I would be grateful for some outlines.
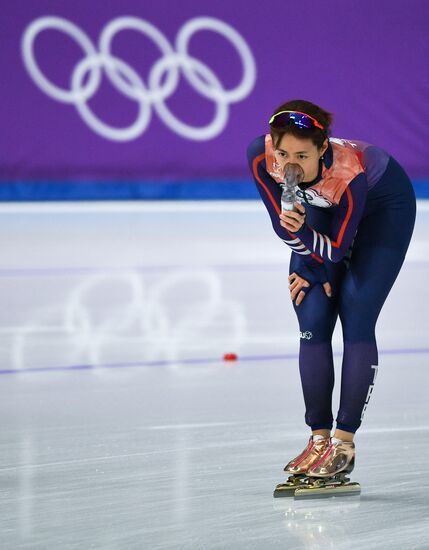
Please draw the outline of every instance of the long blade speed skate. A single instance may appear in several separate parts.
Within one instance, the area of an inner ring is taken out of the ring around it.
[[[360,483],[351,482],[347,475],[353,471],[355,459],[355,447],[353,442],[346,442],[332,437],[327,443],[321,439],[310,438],[309,444],[302,454],[287,465],[284,470],[292,474],[285,483],[276,485],[273,497],[293,496],[295,499],[316,498],[335,496],[359,495],[361,491]],[[304,470],[307,461],[311,456],[310,465]]]
[[[359,495],[361,492],[361,487],[359,483],[349,481],[351,480],[344,475],[339,474],[330,478],[321,478],[311,477],[304,475],[295,475],[289,477],[286,483],[278,484],[275,489],[273,495],[275,498],[286,497],[294,497],[295,499],[318,498],[337,496]]]

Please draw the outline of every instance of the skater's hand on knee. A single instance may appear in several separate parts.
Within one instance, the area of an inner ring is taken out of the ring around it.
[[[306,295],[305,291],[302,289],[310,287],[310,283],[305,279],[301,277],[295,273],[293,273],[288,277],[289,283],[289,287],[292,301],[296,301],[296,306],[299,306],[301,302],[302,302]],[[325,282],[323,285],[324,290],[326,295],[330,298],[332,297],[332,288],[329,282]]]
[[[304,279],[295,273],[293,273],[288,277],[289,283],[289,288],[291,295],[292,302],[296,300],[296,306],[299,306],[302,301],[305,297],[305,291],[301,290],[304,288],[308,288],[310,286],[309,282]]]

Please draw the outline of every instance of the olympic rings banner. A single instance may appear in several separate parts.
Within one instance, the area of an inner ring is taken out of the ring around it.
[[[415,180],[429,178],[429,160],[425,150],[429,137],[429,114],[427,104],[426,24],[429,6],[424,0],[396,1],[359,1],[359,10],[352,0],[254,2],[238,0],[229,3],[183,0],[179,8],[166,0],[150,3],[131,0],[106,2],[77,0],[71,3],[42,0],[23,3],[7,0],[3,1],[1,67],[0,199],[111,198],[161,198],[254,197],[255,189],[250,180],[245,155],[247,144],[256,136],[267,131],[267,121],[275,106],[289,99],[302,98],[315,102],[335,114],[334,136],[362,140],[381,146],[395,156]]]

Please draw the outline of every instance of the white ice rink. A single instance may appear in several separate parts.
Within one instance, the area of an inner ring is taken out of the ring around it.
[[[429,549],[429,438],[428,358],[429,204],[419,203],[415,234],[403,268],[382,311],[377,330],[380,361],[376,383],[362,427],[356,434],[356,466],[351,479],[361,482],[362,496],[299,501],[272,498],[274,486],[285,479],[283,466],[306,446],[310,432],[304,421],[304,406],[298,368],[298,327],[287,289],[289,250],[274,234],[262,202],[153,203],[3,204],[0,210],[0,333],[1,337],[0,400],[2,426],[0,442],[0,550],[37,549],[247,550],[342,549]],[[337,413],[342,344],[340,324],[335,331],[336,386],[333,414]],[[238,353],[239,360],[231,364],[222,360],[224,352]]]

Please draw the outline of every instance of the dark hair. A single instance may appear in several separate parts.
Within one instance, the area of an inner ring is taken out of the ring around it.
[[[308,128],[300,128],[293,123],[281,129],[277,129],[270,126],[270,132],[274,147],[277,148],[284,135],[289,134],[302,139],[311,139],[318,149],[321,149],[325,140],[330,134],[330,129],[333,119],[333,115],[320,107],[308,101],[307,100],[292,100],[282,104],[273,113],[273,115],[281,111],[298,111],[309,115],[318,121],[324,128],[323,130],[317,127]]]

